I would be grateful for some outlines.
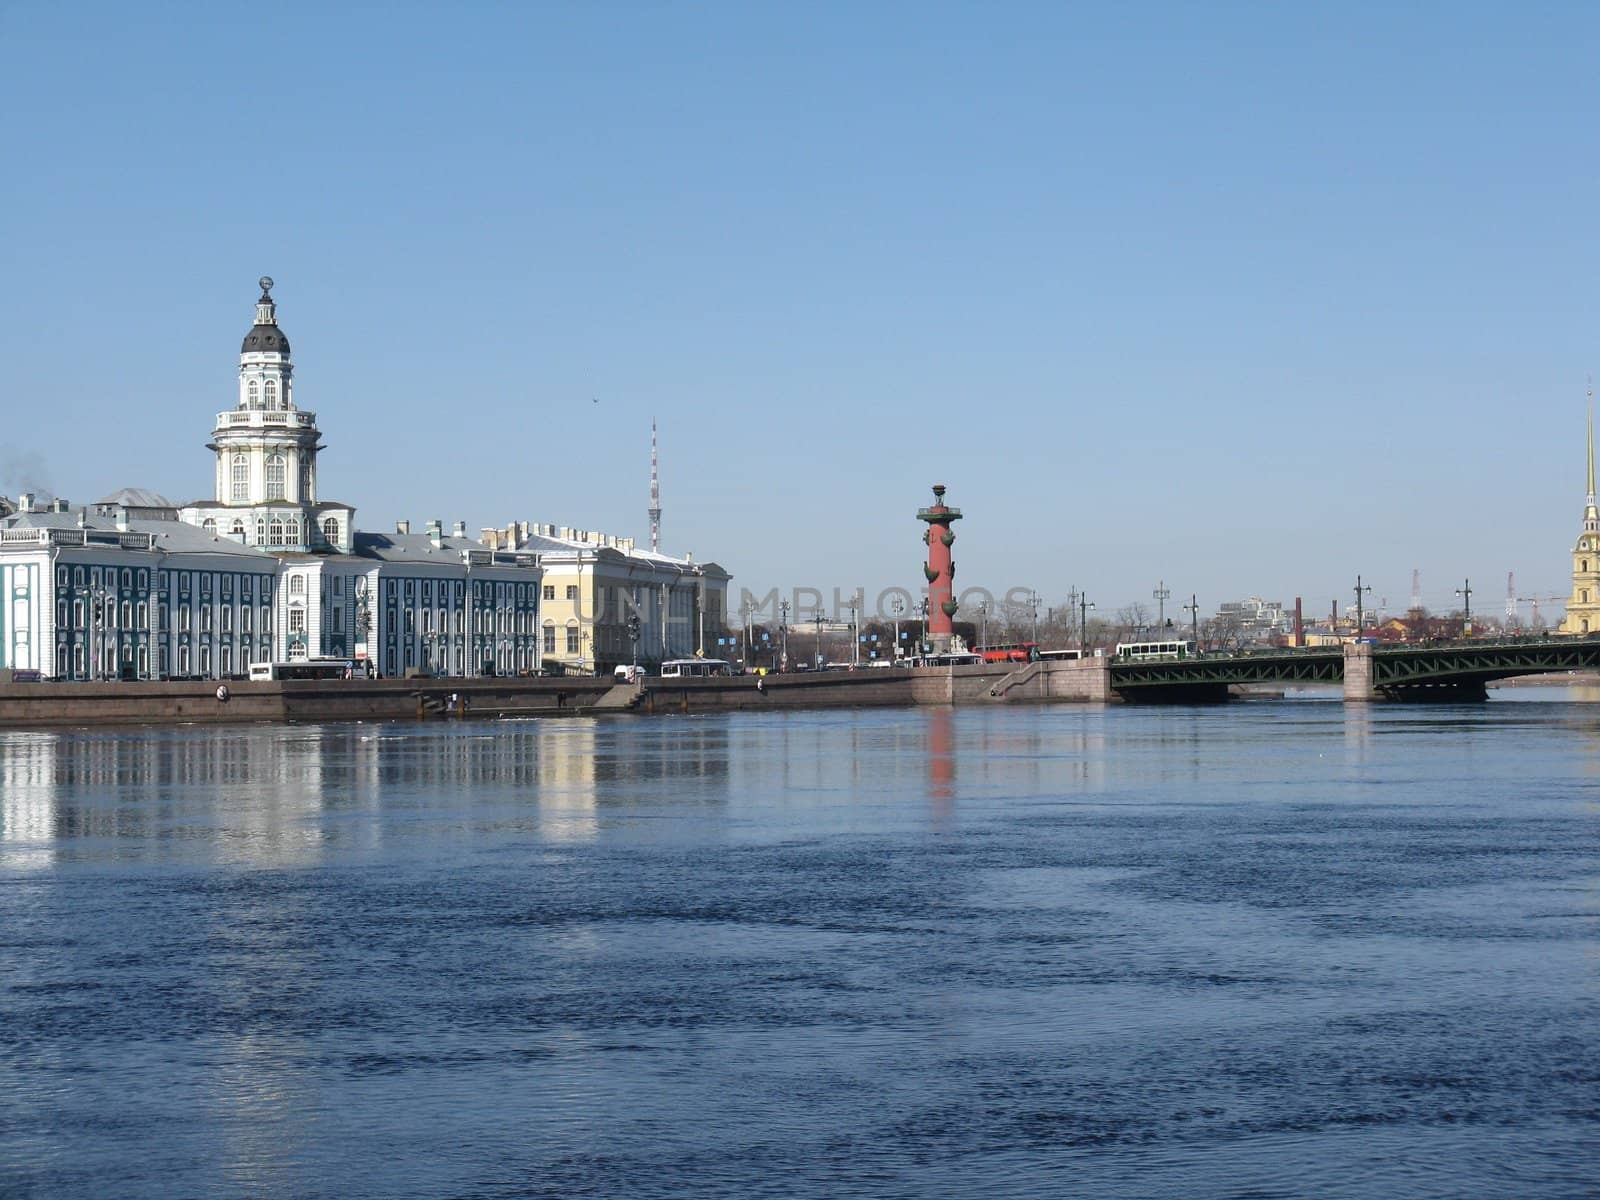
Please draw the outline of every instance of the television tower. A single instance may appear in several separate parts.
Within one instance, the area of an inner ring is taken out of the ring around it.
[[[650,506],[648,512],[650,524],[650,542],[652,552],[659,553],[659,540],[661,511],[658,472],[657,423],[652,417],[650,488]]]
[[[1420,569],[1414,569],[1412,575],[1411,598],[1411,607],[1412,611],[1420,610],[1422,606],[1421,594]]]
[[[1517,604],[1515,592],[1514,572],[1508,572],[1507,577],[1506,602],[1506,616],[1508,620],[1508,625],[1514,625],[1517,615]]]

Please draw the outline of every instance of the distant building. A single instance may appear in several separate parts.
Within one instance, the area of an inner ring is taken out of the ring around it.
[[[1294,633],[1294,613],[1292,608],[1286,610],[1281,602],[1253,597],[1245,600],[1226,602],[1219,606],[1214,620],[1220,625],[1236,632],[1235,636],[1241,644],[1256,643],[1273,643]]]
[[[140,488],[124,488],[95,502],[92,506],[95,516],[114,517],[120,512],[135,520],[156,520],[175,521],[179,520],[178,507],[159,493]]]
[[[1582,528],[1572,553],[1572,587],[1564,618],[1558,628],[1558,633],[1582,635],[1600,631],[1600,512],[1596,500],[1596,482],[1593,428],[1593,404],[1591,390],[1587,428],[1587,492]]]
[[[541,610],[541,657],[546,666],[582,673],[605,673],[634,659],[647,666],[702,653],[715,658],[719,638],[727,638],[727,592],[730,575],[714,562],[701,563],[639,548],[633,539],[551,524],[515,522],[501,528],[485,528],[480,532],[484,546],[536,554],[543,572]],[[636,632],[629,622],[637,617]]]

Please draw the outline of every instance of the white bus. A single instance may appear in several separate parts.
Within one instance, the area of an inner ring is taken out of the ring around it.
[[[1076,660],[1083,658],[1082,649],[1049,649],[1038,651],[1038,658],[1043,661],[1053,661]]]
[[[355,674],[355,663],[348,659],[304,659],[284,662],[256,662],[249,665],[248,676],[251,681],[349,679]]]
[[[1197,656],[1194,642],[1185,640],[1120,643],[1116,646],[1116,657],[1120,660],[1178,660],[1192,658]]]
[[[731,676],[735,674],[734,666],[727,660],[698,658],[665,661],[662,665],[660,673],[662,678],[677,678]]]

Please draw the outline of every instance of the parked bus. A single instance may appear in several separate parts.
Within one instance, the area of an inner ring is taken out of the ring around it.
[[[662,678],[677,678],[731,676],[735,674],[734,666],[727,660],[698,658],[665,661],[662,665],[660,673]]]
[[[248,676],[251,681],[284,680],[322,680],[351,678],[355,672],[355,663],[348,659],[305,659],[282,662],[258,662],[249,664]]]
[[[986,661],[980,654],[973,652],[946,652],[948,653],[929,654],[910,660],[912,666],[931,667],[941,667],[975,665],[982,665]]]
[[[1168,641],[1118,643],[1115,651],[1116,657],[1121,660],[1178,660],[1197,657],[1194,641],[1179,640]]]
[[[1038,659],[1045,661],[1053,661],[1076,660],[1083,658],[1083,651],[1079,649],[1047,649],[1038,651]]]
[[[1035,661],[1040,657],[1037,642],[1020,642],[977,647],[975,651],[986,663],[1021,663]]]

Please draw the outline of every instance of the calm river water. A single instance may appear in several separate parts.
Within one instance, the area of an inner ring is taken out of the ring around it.
[[[1307,699],[1206,708],[1031,707],[485,723],[0,732],[0,1195],[30,1197],[1395,1197],[1577,1197],[1600,1190],[1600,707],[1562,689],[1533,689],[1477,707],[1358,707]]]

